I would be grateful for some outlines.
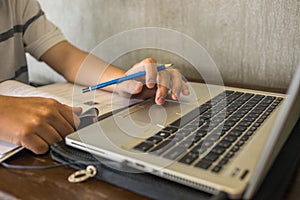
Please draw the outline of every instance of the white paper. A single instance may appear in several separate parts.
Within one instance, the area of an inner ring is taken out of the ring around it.
[[[16,145],[0,140],[0,158],[4,156],[6,153],[11,151],[18,147],[18,145]]]

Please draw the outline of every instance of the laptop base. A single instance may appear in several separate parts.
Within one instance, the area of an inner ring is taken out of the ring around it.
[[[116,170],[103,165],[100,167],[101,173],[95,178],[101,180],[134,192],[150,198],[159,199],[201,199],[205,200],[226,199],[226,194],[221,192],[217,195],[212,195],[162,178],[146,173],[129,173]],[[295,150],[297,147],[300,140],[300,119],[294,128],[293,131],[278,156],[261,186],[259,190],[254,197],[254,199],[283,199],[285,194],[292,179],[295,171],[297,169],[300,158],[300,152]],[[72,167],[78,169],[84,169],[89,162],[98,161],[99,160],[85,152],[65,145],[64,141],[51,145],[51,154],[53,159],[62,163],[69,163],[80,160],[82,164],[73,164]]]

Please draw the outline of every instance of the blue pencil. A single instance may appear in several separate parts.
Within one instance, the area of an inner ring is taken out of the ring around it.
[[[138,77],[145,76],[146,72],[145,71],[141,71],[133,74],[112,80],[102,83],[92,86],[82,89],[83,94],[84,93],[94,90],[109,86],[115,84],[128,80],[130,80]],[[168,67],[170,67],[174,64],[164,64],[157,67],[157,71],[160,71],[166,69]]]

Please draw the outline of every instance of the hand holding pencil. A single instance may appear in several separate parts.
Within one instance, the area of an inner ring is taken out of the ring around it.
[[[122,96],[129,98],[133,96],[145,99],[155,95],[155,101],[158,105],[162,105],[167,97],[170,89],[171,93],[171,97],[174,101],[179,99],[181,93],[187,95],[190,93],[186,84],[182,79],[182,76],[178,70],[171,68],[172,64],[163,64],[157,65],[155,60],[151,58],[148,58],[136,64],[130,69],[126,72],[124,76],[119,78],[115,79],[89,87],[83,89],[83,92],[87,92],[109,86],[110,85],[116,84],[115,92]]]

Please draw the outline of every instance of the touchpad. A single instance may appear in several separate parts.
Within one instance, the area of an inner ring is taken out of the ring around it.
[[[183,115],[189,111],[194,107],[190,104],[179,103],[179,102],[171,100],[166,100],[166,101],[163,106],[158,105],[153,101],[148,101],[130,108],[120,113],[119,112],[119,117],[126,118],[129,120],[132,120],[138,122],[142,122],[148,124],[155,124],[155,125],[159,124],[164,126],[169,124],[179,118]]]

